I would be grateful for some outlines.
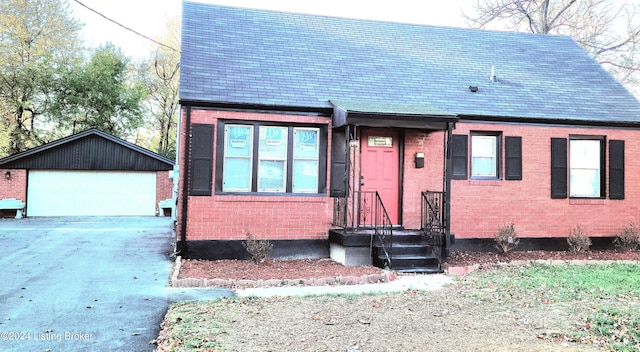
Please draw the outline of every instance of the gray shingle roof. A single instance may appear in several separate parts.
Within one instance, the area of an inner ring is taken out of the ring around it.
[[[156,153],[97,129],[90,129],[0,159],[0,167],[12,169],[62,169],[107,170],[153,171],[170,170],[174,167],[174,161]]]
[[[366,113],[391,114],[405,115],[442,116],[447,116],[451,117],[455,115],[437,108],[429,104],[414,104],[404,103],[384,102],[382,103],[377,101],[359,102],[331,99],[331,104],[346,111]]]
[[[390,103],[412,106],[432,106],[439,110],[461,115],[613,122],[640,122],[640,102],[574,42],[567,37],[427,26],[234,8],[187,2],[183,2],[183,16],[180,100],[185,101],[299,107],[314,109],[331,108],[330,100],[353,101],[371,106],[386,106]],[[491,68],[495,67],[496,81],[490,80]],[[478,86],[478,92],[472,93],[468,86]]]

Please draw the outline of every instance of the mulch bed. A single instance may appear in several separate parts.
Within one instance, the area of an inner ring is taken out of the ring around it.
[[[640,251],[597,250],[599,251],[589,251],[581,253],[577,253],[568,251],[514,251],[503,254],[494,252],[453,252],[446,262],[449,266],[464,266],[506,263],[517,261],[546,260],[559,260],[563,261],[576,260],[629,260],[640,261]]]
[[[215,261],[197,260],[181,260],[179,272],[172,285],[182,287],[254,287],[300,285],[355,284],[395,280],[396,273],[370,266],[347,267],[328,258],[322,259],[278,260],[269,259],[257,264],[249,260],[219,260]],[[640,251],[625,251],[604,250],[579,253],[563,251],[514,251],[503,254],[492,252],[453,252],[442,267],[450,274],[464,274],[479,269],[513,262],[522,263],[532,261],[637,261],[640,265]]]

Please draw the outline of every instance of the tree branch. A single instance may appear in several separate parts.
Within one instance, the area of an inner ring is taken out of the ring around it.
[[[549,28],[552,28],[555,24],[555,23],[562,15],[565,12],[577,1],[575,0],[571,0],[567,5],[563,7],[551,21],[549,21]]]

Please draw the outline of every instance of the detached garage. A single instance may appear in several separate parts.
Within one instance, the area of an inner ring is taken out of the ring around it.
[[[5,176],[0,183],[5,183],[0,188],[0,198],[16,198],[26,202],[26,216],[156,216],[160,210],[158,205],[160,201],[171,198],[172,182],[167,171],[173,169],[173,161],[153,152],[98,130],[92,129],[0,160],[1,175]]]

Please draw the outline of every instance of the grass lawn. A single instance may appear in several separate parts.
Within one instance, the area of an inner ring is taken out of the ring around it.
[[[554,350],[573,351],[593,350],[640,351],[640,267],[633,265],[611,264],[582,266],[548,266],[544,265],[508,266],[497,269],[476,272],[457,278],[454,284],[436,292],[412,292],[367,296],[342,296],[257,299],[224,299],[220,301],[176,303],[169,308],[158,342],[160,351],[258,351],[279,350],[322,351],[341,350],[384,351],[405,350],[550,351]]]
[[[523,267],[507,267],[497,271],[481,272],[464,278],[464,283],[472,289],[469,294],[482,302],[489,300],[493,302],[497,300],[504,303],[505,308],[514,305],[545,305],[557,303],[572,307],[577,310],[590,312],[581,322],[577,322],[578,332],[567,332],[561,337],[579,342],[600,344],[616,351],[640,351],[640,267],[633,265],[611,264],[582,266],[572,265],[562,266],[535,265]]]

